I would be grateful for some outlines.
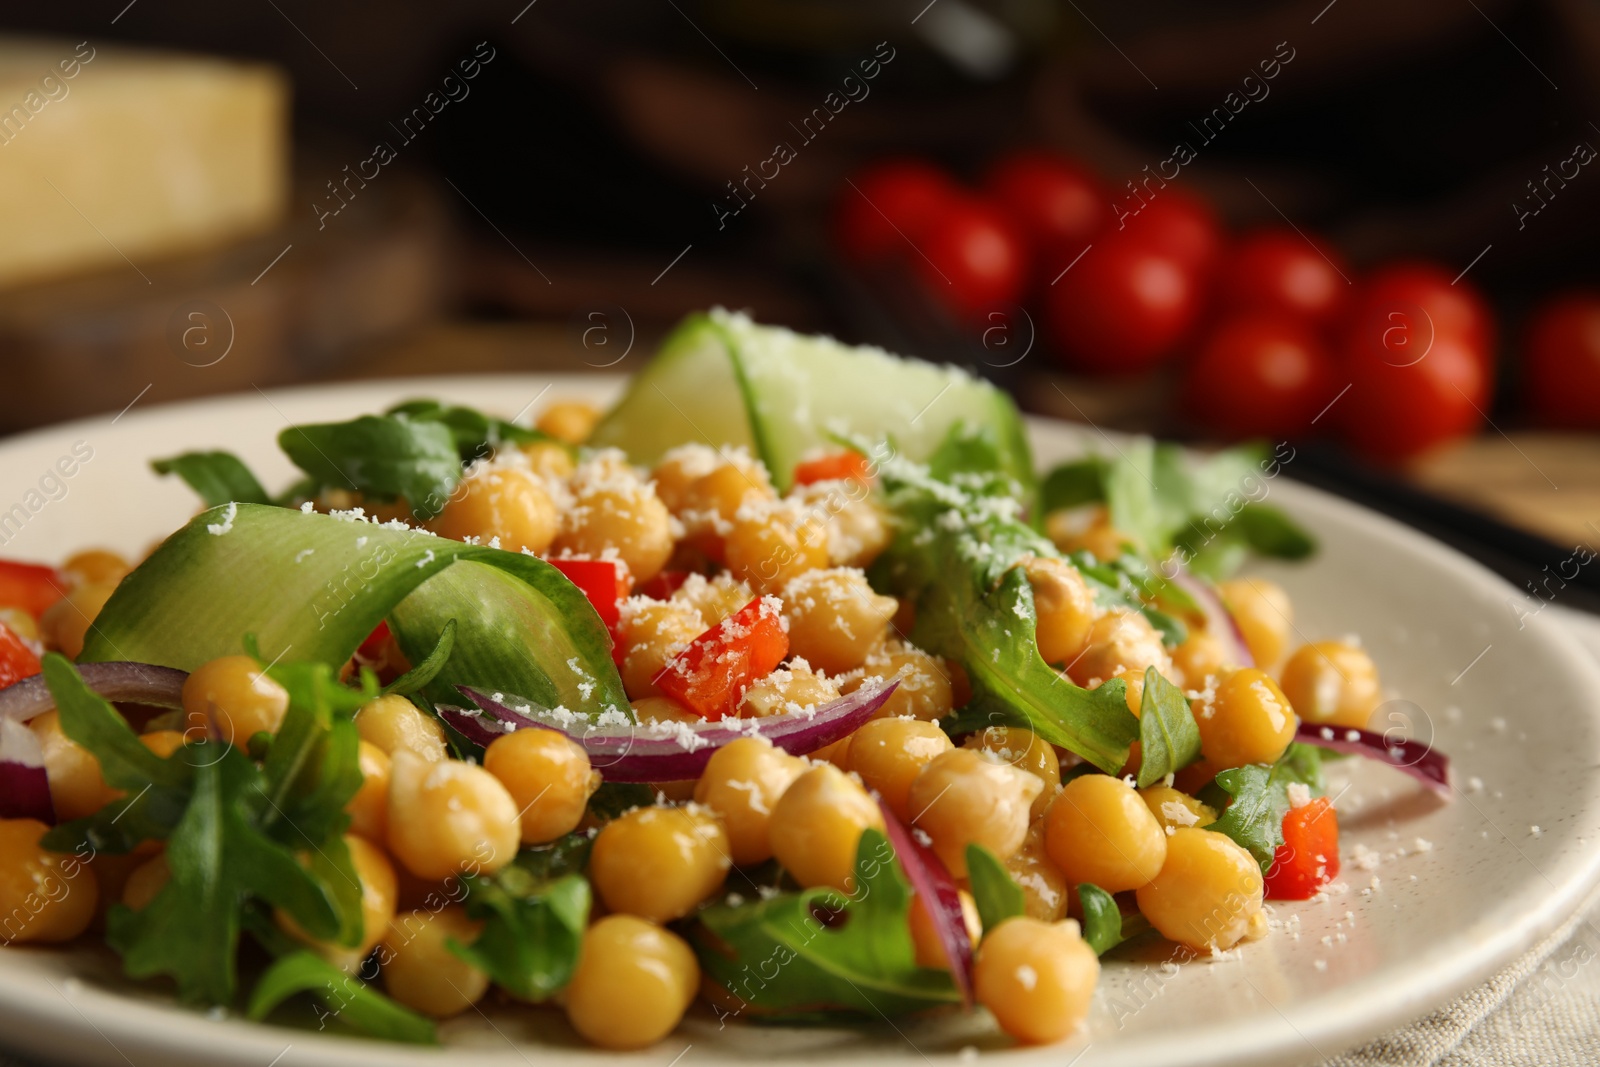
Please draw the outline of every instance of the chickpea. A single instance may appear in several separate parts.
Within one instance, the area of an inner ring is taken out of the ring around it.
[[[86,861],[78,857],[51,852],[39,846],[48,826],[33,819],[0,819],[0,943],[56,942],[69,941],[85,931],[96,914],[98,884]]]
[[[83,818],[93,814],[122,794],[105,783],[99,762],[91,752],[68,737],[62,730],[58,711],[52,710],[34,717],[28,724],[41,748],[53,805],[58,819],[68,821]]]
[[[357,946],[345,946],[332,941],[321,941],[311,938],[287,912],[275,908],[274,921],[281,930],[307,945],[326,961],[349,973],[354,973],[388,931],[390,923],[396,914],[397,876],[385,852],[361,837],[348,833],[344,838],[361,891],[362,938]]]
[[[1138,907],[1152,925],[1168,939],[1198,951],[1228,949],[1247,935],[1263,901],[1263,877],[1255,858],[1225,835],[1193,827],[1177,828],[1167,840],[1166,858],[1156,879],[1136,890]]]
[[[1160,872],[1166,853],[1167,838],[1161,826],[1137,792],[1119,777],[1090,773],[1068,781],[1048,812],[1045,828],[1045,843],[1049,856],[1063,872],[1070,884],[1092,883],[1112,894],[1145,885]]]
[[[557,401],[541,412],[535,423],[537,429],[562,442],[572,445],[582,444],[592,433],[601,416],[599,409],[592,405],[581,401]]]
[[[489,977],[450,951],[448,941],[473,944],[485,924],[469,917],[462,906],[451,904],[433,911],[418,909],[392,918],[381,943],[379,960],[387,994],[405,1006],[437,1018],[450,1017],[468,1009],[488,992]]]
[[[1114,677],[1122,679],[1126,685],[1126,703],[1129,710],[1135,717],[1140,717],[1142,713],[1142,701],[1146,676],[1144,671],[1128,669],[1118,672]]]
[[[641,723],[682,722],[691,724],[704,722],[703,718],[691,709],[668,697],[662,696],[654,696],[632,701],[630,705],[636,720]]]
[[[506,787],[520,811],[521,840],[526,844],[544,844],[572,832],[583,818],[590,795],[600,786],[600,773],[592,770],[587,752],[569,737],[551,730],[528,728],[498,737],[484,750],[483,767]]]
[[[691,443],[672,448],[664,454],[651,473],[657,495],[673,515],[682,515],[690,503],[690,487],[698,480],[728,462],[717,450],[703,444]],[[704,502],[696,499],[695,504]]]
[[[133,568],[120,554],[104,549],[90,549],[76,553],[67,559],[61,568],[76,585],[90,584],[117,585]]]
[[[803,527],[791,508],[769,505],[760,507],[740,507],[724,539],[724,562],[729,571],[760,593],[774,593],[802,574],[828,565],[828,549],[825,529]]]
[[[840,690],[834,682],[812,671],[804,660],[793,660],[788,668],[777,668],[765,678],[755,683],[745,692],[739,710],[740,717],[751,718],[821,707],[840,699]]]
[[[556,506],[541,477],[524,468],[485,466],[465,477],[440,512],[429,521],[428,528],[440,536],[463,541],[473,537],[488,542],[498,537],[501,548],[512,552],[525,551],[541,555],[549,549],[556,534],[558,518]]]
[[[1092,624],[1084,650],[1066,668],[1073,681],[1087,687],[1095,679],[1105,680],[1130,670],[1142,673],[1152,665],[1165,675],[1172,674],[1170,659],[1162,644],[1161,636],[1142,613],[1125,609],[1116,609],[1099,616]]]
[[[721,572],[711,579],[692,573],[672,596],[672,602],[689,605],[699,614],[705,629],[710,629],[746,604],[754,597],[754,593],[746,583],[735,578],[727,572]]]
[[[635,809],[606,824],[595,839],[588,874],[606,908],[662,923],[681,918],[721,888],[731,865],[728,834],[712,809],[694,805],[682,807],[648,807]]]
[[[438,762],[449,758],[444,731],[440,723],[403,696],[389,694],[377,698],[361,707],[356,714],[355,721],[360,737],[393,759],[397,752],[407,751],[428,762]]]
[[[1201,736],[1202,752],[1206,760],[1220,770],[1252,763],[1274,763],[1294,738],[1297,724],[1296,715],[1287,698],[1271,677],[1253,667],[1230,672],[1218,681],[1210,698],[1200,703],[1195,719]]]
[[[949,971],[950,964],[945,952],[943,941],[930,918],[928,909],[920,898],[914,898],[909,911],[909,925],[915,953],[915,961],[917,966]],[[975,899],[966,889],[957,889],[964,925],[973,944],[978,944],[982,936],[982,926]]]
[[[604,459],[581,463],[572,479],[574,503],[564,516],[553,546],[556,551],[589,558],[601,558],[612,551],[625,562],[636,582],[645,582],[656,576],[666,564],[675,546],[670,513],[649,484],[641,480],[630,467],[608,468]]]
[[[769,826],[769,844],[776,859],[803,887],[830,886],[848,894],[854,891],[856,862],[860,836],[869,827],[881,830],[884,825],[882,810],[861,786],[832,764],[818,764],[798,777],[781,796],[773,810]]]
[[[692,526],[719,526],[733,521],[748,498],[757,502],[776,500],[776,495],[765,470],[747,454],[734,453],[730,456],[718,456],[713,466],[688,484],[678,496],[680,506],[674,511]]]
[[[864,568],[870,565],[892,542],[893,534],[885,509],[869,496],[867,487],[857,482],[848,482],[843,492],[828,488],[831,483],[822,483],[799,490],[800,500],[815,501],[817,492],[826,493],[820,513],[827,516],[829,555],[831,565]],[[817,505],[811,504],[813,512],[817,513]]]
[[[358,510],[377,522],[399,521],[409,523],[415,520],[410,505],[402,498],[390,501],[373,499],[359,492],[335,487],[325,487],[314,500],[317,510],[324,513]]]
[[[1165,831],[1168,827],[1175,829],[1186,826],[1205,827],[1216,821],[1219,815],[1213,808],[1190,795],[1170,786],[1155,784],[1138,791],[1140,796]]]
[[[1045,842],[1044,820],[1037,820],[1031,825],[1021,848],[1003,863],[1013,880],[1023,890],[1025,914],[1036,919],[1053,922],[1066,917],[1071,889],[1066,876],[1048,855]]]
[[[889,681],[899,681],[896,690],[875,714],[877,718],[909,717],[925,721],[935,721],[949,714],[955,708],[952,675],[946,661],[899,641],[889,641],[872,652],[865,661],[862,677],[849,683],[847,689],[851,692],[870,681],[877,685]]]
[[[784,617],[788,620],[791,651],[827,674],[840,674],[862,666],[871,650],[886,638],[890,620],[899,608],[896,598],[875,594],[862,571],[849,568],[823,568],[802,573],[783,587]]]
[[[621,672],[627,694],[633,700],[662,695],[654,680],[666,664],[706,629],[698,612],[685,604],[669,601],[657,601],[639,595],[623,602],[618,627],[618,640],[623,650],[624,658]]]
[[[1030,808],[1044,787],[1037,776],[969,747],[946,752],[927,764],[912,783],[909,800],[914,825],[925,831],[932,838],[932,848],[954,877],[967,876],[966,851],[968,844],[979,843],[1003,862],[1019,850],[1025,839],[1030,822]]]
[[[186,744],[188,740],[183,733],[176,730],[159,730],[143,734],[138,739],[148,749],[163,759],[167,759]]]
[[[694,789],[693,800],[713,810],[725,828],[732,862],[742,866],[761,862],[772,857],[769,839],[769,826],[773,810],[784,792],[808,768],[805,761],[779,750],[763,737],[746,737],[729,743],[714,753]]]
[[[565,484],[575,471],[575,465],[570,450],[552,441],[536,440],[521,446],[520,451],[527,460],[530,470],[544,478],[549,483]]]
[[[609,915],[597,921],[585,931],[576,969],[565,993],[565,1009],[571,1026],[590,1043],[611,1050],[633,1050],[650,1046],[672,1032],[693,1000],[700,983],[700,971],[692,948],[678,935],[631,915]]]
[[[116,589],[115,583],[86,583],[76,587],[44,611],[40,618],[40,627],[48,644],[74,660],[80,655],[93,622]]]
[[[42,643],[42,636],[38,620],[24,609],[13,607],[0,607],[0,624],[17,636],[27,641]]]
[[[1036,614],[1036,639],[1041,657],[1052,664],[1069,662],[1081,652],[1089,637],[1092,624],[1100,612],[1093,595],[1080,572],[1069,563],[1055,558],[1028,556],[1021,564],[1031,586]]]
[[[1191,630],[1185,639],[1172,652],[1173,665],[1179,673],[1181,683],[1192,689],[1200,689],[1205,687],[1207,680],[1221,674],[1225,668],[1239,666],[1229,661],[1223,643],[1215,636],[1204,630]]]
[[[1218,591],[1241,633],[1256,666],[1264,668],[1277,664],[1286,650],[1292,632],[1293,616],[1292,604],[1286,591],[1276,583],[1262,578],[1238,578],[1219,582]]]
[[[1002,1030],[1023,1043],[1044,1044],[1061,1040],[1073,1032],[1086,1018],[1100,970],[1098,958],[1081,936],[1077,922],[1072,920],[1049,923],[1026,917],[1012,917],[993,929],[979,947],[974,961],[973,980],[976,1001],[991,1011]]]
[[[1104,506],[1096,505],[1088,508],[1074,508],[1053,512],[1046,519],[1047,535],[1063,553],[1086,551],[1099,560],[1108,562],[1118,559],[1124,551],[1124,546],[1133,542],[1134,538],[1110,525],[1108,512]]]
[[[122,903],[133,911],[141,911],[157,897],[170,881],[171,874],[164,850],[133,869],[124,880],[121,896]]]
[[[1061,771],[1059,758],[1052,747],[1027,728],[999,726],[991,726],[967,736],[962,747],[990,753],[1004,762],[1032,774],[1041,781],[1043,788],[1033,802],[1030,812],[1030,821],[1040,819],[1061,787]]]
[[[275,733],[288,709],[288,692],[267,674],[252,656],[236,655],[214,659],[202,665],[189,675],[182,688],[187,736],[195,740],[214,735],[227,743],[243,747],[258,732]]]
[[[358,762],[362,777],[362,785],[344,809],[351,815],[350,830],[372,842],[381,843],[387,841],[387,812],[390,775],[390,758],[382,749],[363,739],[358,742]]]
[[[1282,670],[1282,690],[1300,718],[1313,723],[1365,729],[1382,696],[1376,665],[1363,649],[1343,641],[1322,641],[1302,646],[1292,654]]]
[[[392,752],[387,812],[389,851],[412,873],[424,879],[440,879],[464,871],[492,873],[511,861],[518,851],[520,825],[517,806],[507,789],[483,767],[457,760],[428,761],[405,749]]]
[[[851,735],[848,752],[849,765],[862,779],[868,788],[876,791],[894,814],[903,822],[911,822],[910,793],[913,781],[926,765],[955,747],[949,737],[934,724],[916,719],[872,719]]]

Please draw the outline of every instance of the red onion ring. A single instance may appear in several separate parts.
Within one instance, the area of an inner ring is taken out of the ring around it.
[[[1383,735],[1370,731],[1348,727],[1301,722],[1297,729],[1297,741],[1336,751],[1359,755],[1391,766],[1417,779],[1439,794],[1448,797],[1452,790],[1449,758],[1426,743],[1404,739],[1391,741]]]
[[[80,664],[75,667],[88,687],[109,701],[140,704],[169,708],[182,708],[182,687],[188,676],[183,670],[143,663],[118,661]],[[36,674],[0,690],[0,718],[23,722],[54,708],[55,704],[42,674]]]
[[[971,972],[974,950],[955,881],[936,854],[917,840],[879,797],[878,801],[884,817],[885,831],[901,869],[915,892],[912,907],[924,907],[937,934],[955,984],[966,1008],[972,1008],[974,1001]]]

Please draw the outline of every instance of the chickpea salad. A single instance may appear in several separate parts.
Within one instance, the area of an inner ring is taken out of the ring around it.
[[[1019,1044],[1068,1040],[1087,1018],[1104,957],[1126,942],[1169,943],[1176,959],[1225,952],[1271,935],[1268,902],[1314,899],[1340,871],[1337,812],[1324,792],[1323,761],[1359,753],[1447,792],[1447,760],[1415,742],[1390,743],[1365,729],[1382,692],[1374,660],[1353,637],[1297,645],[1285,589],[1235,572],[1249,557],[1307,558],[1313,538],[1257,492],[1292,455],[1287,445],[1239,447],[1202,458],[1143,439],[1036,474],[1019,414],[1004,393],[962,372],[790,332],[718,310],[689,317],[608,412],[558,399],[529,426],[426,398],[345,422],[288,427],[278,443],[304,477],[274,494],[230,451],[191,451],[152,463],[195,489],[206,508],[134,564],[107,550],[82,551],[57,566],[0,560],[0,923],[7,946],[102,940],[130,977],[165,984],[184,1002],[249,1017],[412,1043],[438,1042],[437,1023],[490,1001],[557,1013],[589,1044],[618,1051],[654,1045],[692,1013],[723,1023],[843,1025],[980,1009]]]

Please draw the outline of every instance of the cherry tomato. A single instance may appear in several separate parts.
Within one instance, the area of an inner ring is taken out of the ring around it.
[[[1328,798],[1323,797],[1287,812],[1282,821],[1283,844],[1276,850],[1273,864],[1265,876],[1265,896],[1274,900],[1308,900],[1324,885],[1340,873],[1337,814]]]
[[[1486,370],[1492,367],[1496,325],[1484,297],[1465,279],[1452,283],[1457,275],[1443,267],[1423,262],[1397,262],[1378,269],[1359,286],[1348,320],[1354,329],[1365,332],[1368,337],[1380,337],[1397,325],[1417,337],[1448,334],[1461,338],[1478,353]]]
[[[1461,336],[1440,332],[1430,338],[1409,336],[1412,327],[1395,325],[1384,331],[1388,339],[1375,341],[1358,328],[1347,343],[1343,368],[1350,387],[1333,409],[1349,443],[1357,451],[1377,461],[1399,461],[1419,454],[1438,444],[1474,432],[1488,406],[1491,385],[1482,355],[1475,344]]]
[[[1244,236],[1232,250],[1219,274],[1219,297],[1229,307],[1282,311],[1322,326],[1333,322],[1353,295],[1349,269],[1325,242],[1311,240],[1290,229],[1270,228]]]
[[[1197,422],[1228,438],[1267,436],[1279,439],[1306,435],[1312,428],[1312,422],[1339,391],[1333,360],[1321,339],[1306,323],[1278,311],[1243,312],[1221,322],[1209,335],[1188,370],[1183,388],[1183,405]]]
[[[880,263],[902,257],[920,258],[914,249],[920,245],[927,229],[960,194],[953,180],[941,168],[916,159],[897,159],[875,163],[854,176],[839,192],[834,222],[836,242],[848,257],[861,263]]]
[[[1131,205],[1125,200],[1117,207],[1118,217],[1110,231],[1128,234],[1144,242],[1151,249],[1169,254],[1187,268],[1198,273],[1204,282],[1220,260],[1224,242],[1223,231],[1214,211],[1207,202],[1175,186],[1158,189],[1140,208],[1136,199]]]
[[[1133,374],[1157,365],[1187,336],[1201,311],[1201,298],[1195,275],[1178,260],[1128,235],[1113,235],[1096,242],[1076,265],[1045,291],[1047,327],[1069,368],[1103,374]]]
[[[1100,233],[1110,220],[1112,195],[1098,177],[1065,156],[1046,150],[1021,150],[1003,157],[990,168],[983,186],[995,204],[1005,211],[1028,243],[1038,271],[1046,284]]]
[[[1600,294],[1590,292],[1559,297],[1540,306],[1527,326],[1523,347],[1523,362],[1528,404],[1535,416],[1548,424],[1566,427],[1600,427]]]
[[[1026,248],[1006,216],[989,204],[969,198],[954,202],[924,231],[920,255],[909,260],[928,291],[957,318],[970,321],[982,320],[985,314],[1019,299],[1026,283],[1027,263]]]

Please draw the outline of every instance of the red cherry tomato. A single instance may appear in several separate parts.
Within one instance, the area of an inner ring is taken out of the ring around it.
[[[982,320],[986,313],[1019,300],[1027,280],[1027,258],[1025,246],[1006,216],[997,209],[981,201],[966,199],[954,202],[924,231],[920,255],[910,260],[928,291],[957,318],[972,321]]]
[[[857,174],[840,190],[834,220],[836,241],[844,253],[853,260],[865,263],[879,263],[907,256],[920,259],[913,248],[920,245],[927,229],[960,194],[953,180],[940,168],[920,160],[906,159],[878,162]]]
[[[1176,259],[1124,234],[1097,241],[1078,263],[1045,291],[1047,327],[1068,367],[1094,374],[1133,374],[1157,365],[1189,334],[1201,310],[1201,297],[1194,273]]]
[[[1410,458],[1439,444],[1475,431],[1488,407],[1491,385],[1482,355],[1475,344],[1459,336],[1445,333],[1416,337],[1412,326],[1392,325],[1373,338],[1370,330],[1356,329],[1347,345],[1343,369],[1351,386],[1333,409],[1352,448],[1374,460],[1389,462]]]
[[[1343,385],[1335,382],[1334,361],[1319,337],[1307,324],[1280,312],[1244,312],[1222,322],[1209,335],[1188,370],[1183,389],[1184,406],[1197,422],[1228,438],[1267,436],[1279,439],[1306,435],[1312,428],[1312,422]]]
[[[1359,287],[1348,320],[1354,329],[1376,338],[1397,325],[1417,337],[1448,334],[1461,338],[1480,355],[1484,368],[1492,368],[1495,331],[1493,316],[1483,296],[1465,279],[1453,282],[1457,274],[1440,266],[1421,262],[1400,262],[1383,266],[1368,277]]]
[[[1337,814],[1328,798],[1322,797],[1286,813],[1282,823],[1284,843],[1276,851],[1273,864],[1265,876],[1265,896],[1274,900],[1307,900],[1314,896],[1322,885],[1338,876],[1340,869]]]
[[[1319,325],[1331,324],[1352,296],[1349,268],[1325,242],[1311,240],[1292,230],[1274,228],[1257,231],[1242,238],[1233,249],[1219,275],[1219,295],[1224,304],[1233,308],[1273,310],[1292,314]]]
[[[1527,327],[1523,348],[1523,365],[1529,406],[1536,417],[1548,424],[1566,427],[1600,427],[1600,293],[1581,293],[1555,298],[1537,310]]]
[[[1125,200],[1117,206],[1118,218],[1111,228],[1112,233],[1125,233],[1145,243],[1152,249],[1172,256],[1188,269],[1198,272],[1203,282],[1220,260],[1224,241],[1223,231],[1214,211],[1207,202],[1174,186],[1157,190],[1140,208],[1136,199],[1131,205]]]
[[[1022,150],[1003,157],[990,168],[983,186],[995,204],[1005,211],[1028,243],[1038,271],[1046,284],[1104,229],[1111,217],[1112,194],[1097,176],[1065,156],[1046,150]]]

